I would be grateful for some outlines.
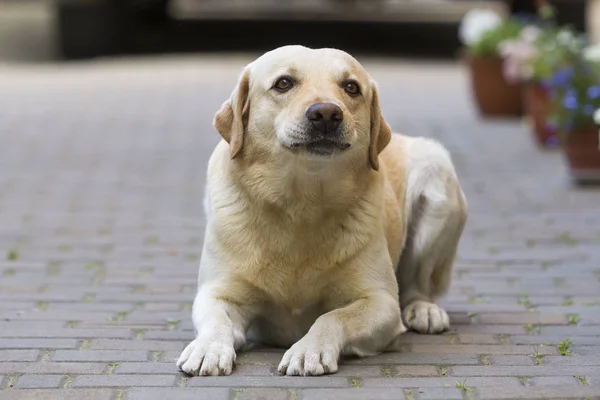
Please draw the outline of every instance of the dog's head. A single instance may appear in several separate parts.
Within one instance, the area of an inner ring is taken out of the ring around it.
[[[312,159],[327,159],[349,154],[354,160],[362,156],[375,171],[379,168],[378,155],[391,140],[391,129],[381,116],[376,85],[359,62],[343,51],[332,49],[311,49],[301,46],[284,46],[264,54],[245,68],[231,96],[216,114],[214,124],[218,132],[230,145],[231,157],[235,158],[247,150],[255,150],[273,156],[283,153],[286,157],[302,157]]]

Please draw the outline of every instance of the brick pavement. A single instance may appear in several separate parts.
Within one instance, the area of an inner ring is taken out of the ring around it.
[[[369,60],[365,64],[380,82],[384,114],[395,130],[438,137],[451,150],[470,204],[470,217],[460,249],[452,287],[443,303],[453,319],[452,331],[440,336],[405,335],[403,351],[360,360],[347,360],[333,376],[296,378],[273,375],[283,349],[261,349],[238,355],[239,364],[233,376],[188,378],[177,371],[174,361],[193,335],[190,314],[203,235],[202,197],[206,160],[219,136],[210,128],[213,113],[230,92],[241,66],[252,57],[239,56],[224,58],[179,58],[88,62],[63,66],[0,66],[0,348],[0,400],[59,399],[117,400],[188,399],[427,399],[600,398],[600,192],[594,188],[573,188],[568,182],[559,153],[536,151],[521,123],[511,121],[481,122],[473,115],[463,71],[455,65]]]

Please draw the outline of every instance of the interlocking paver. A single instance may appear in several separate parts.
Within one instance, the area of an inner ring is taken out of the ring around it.
[[[569,186],[561,153],[536,149],[520,120],[481,121],[475,116],[462,66],[451,63],[366,59],[364,63],[379,82],[384,115],[396,131],[439,138],[450,150],[469,203],[470,215],[459,249],[452,286],[440,303],[448,309],[452,322],[450,331],[437,337],[407,333],[402,339],[402,351],[368,358],[341,360],[337,376],[285,378],[274,373],[285,349],[260,348],[237,356],[237,367],[231,377],[185,377],[174,364],[182,349],[194,336],[191,313],[204,232],[202,201],[208,156],[219,139],[211,125],[213,114],[230,94],[241,67],[254,57],[246,56],[97,61],[73,65],[0,66],[0,144],[0,197],[0,387],[2,400],[57,399],[275,399],[480,399],[593,398],[600,396],[600,189]],[[573,340],[567,348],[558,348],[567,339]]]
[[[464,399],[464,392],[456,388],[423,388],[416,391],[416,395],[418,395],[419,400],[460,400]]]
[[[301,391],[299,399],[302,400],[361,400],[365,399],[376,400],[402,400],[407,398],[400,389],[317,389],[307,389]]]
[[[57,350],[51,358],[55,362],[89,362],[93,361],[100,362],[114,362],[137,361],[144,361],[148,360],[148,351],[128,350]]]
[[[177,376],[169,375],[89,375],[85,376],[78,376],[71,382],[71,387],[75,388],[98,387],[126,387],[137,386],[142,387],[146,386],[151,387],[167,387],[174,386],[177,380]]]
[[[108,370],[108,367],[106,363],[87,363],[79,362],[75,363],[63,362],[58,363],[48,362],[41,362],[37,363],[27,362],[5,362],[0,364],[0,374],[9,374],[13,373],[22,374],[101,374]]]
[[[287,400],[292,397],[292,393],[290,390],[269,388],[262,388],[258,389],[254,388],[248,388],[239,391],[235,393],[237,399],[242,400]]]
[[[234,379],[223,377],[196,377],[192,378],[187,381],[187,386],[192,387],[264,387],[299,388],[306,387],[319,387],[338,388],[351,387],[352,383],[352,378],[332,375],[334,376],[310,377],[267,376],[238,376]]]
[[[229,400],[231,397],[231,391],[226,388],[143,388],[133,388],[128,390],[125,395],[124,400],[162,400],[166,399],[189,400],[209,399],[213,400]]]
[[[36,361],[40,355],[40,351],[36,350],[0,350],[0,362],[21,361]]]
[[[19,378],[16,383],[14,387],[20,389],[30,389],[53,388],[60,388],[63,380],[63,376],[59,375],[26,375]]]
[[[26,389],[22,390],[16,390],[6,391],[2,393],[2,400],[42,400],[49,399],[72,400],[79,400],[83,399],[90,400],[111,400],[119,393],[115,390],[105,389],[75,389],[67,390],[63,389],[59,390],[39,389]]]
[[[477,393],[482,400],[502,400],[525,399],[545,399],[568,400],[576,400],[590,398],[596,400],[600,395],[600,387],[570,386],[552,386],[541,387],[537,386],[521,387],[506,387],[502,386],[496,387],[483,387],[477,389]]]

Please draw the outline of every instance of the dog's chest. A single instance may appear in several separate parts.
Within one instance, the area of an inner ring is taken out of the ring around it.
[[[303,309],[318,302],[328,282],[335,281],[336,269],[340,268],[344,257],[337,252],[338,242],[332,237],[323,237],[317,232],[310,233],[306,232],[301,233],[282,229],[264,236],[255,238],[253,251],[254,259],[244,267],[253,270],[251,274],[245,274],[270,297],[275,304],[282,304],[291,312],[295,314],[301,313]]]
[[[293,314],[299,314],[308,307],[312,307],[321,302],[344,271],[347,263],[365,244],[369,236],[358,227],[353,228],[343,220],[325,219],[319,223],[291,223],[282,218],[278,220],[268,216],[237,224],[237,235],[221,236],[227,241],[226,245],[235,257],[238,273],[268,296],[273,303],[281,305]]]

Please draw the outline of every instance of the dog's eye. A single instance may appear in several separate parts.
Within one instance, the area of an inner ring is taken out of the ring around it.
[[[356,96],[356,95],[360,94],[360,89],[359,85],[355,82],[353,81],[349,81],[344,84],[344,89],[346,93],[352,96]]]
[[[287,77],[283,77],[278,79],[275,83],[273,87],[276,90],[280,92],[285,92],[291,89],[294,85],[293,81],[291,78]]]

